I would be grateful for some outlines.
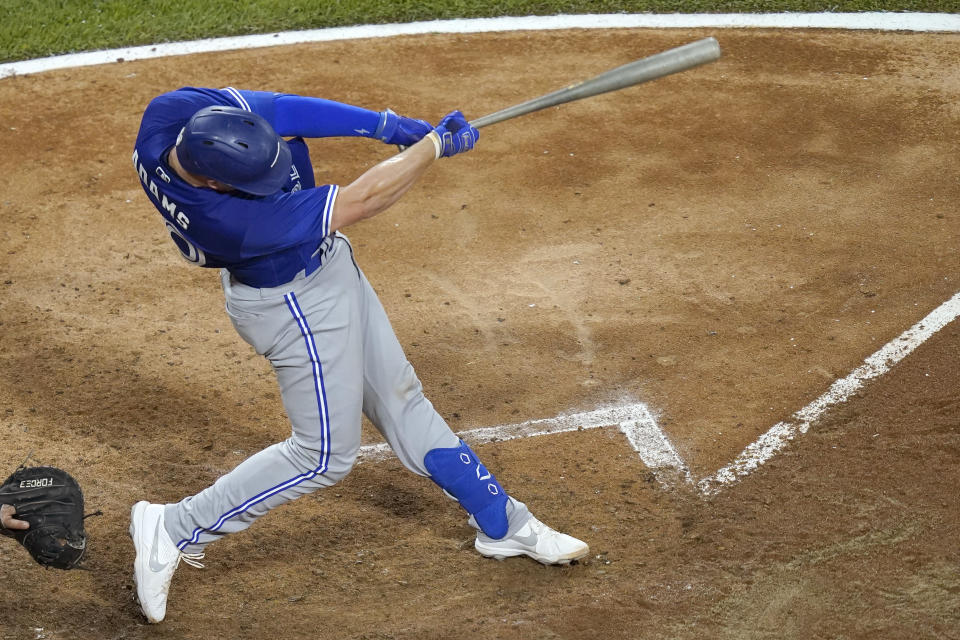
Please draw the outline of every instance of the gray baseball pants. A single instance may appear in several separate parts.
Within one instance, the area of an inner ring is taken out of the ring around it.
[[[271,362],[280,387],[283,404],[292,425],[292,436],[251,456],[203,491],[166,507],[164,524],[172,540],[183,552],[196,553],[223,535],[240,531],[274,508],[323,487],[330,487],[350,473],[361,443],[361,413],[367,416],[406,467],[418,475],[428,476],[422,460],[431,449],[457,447],[459,440],[423,394],[421,383],[403,352],[378,297],[355,262],[347,237],[337,233],[324,240],[322,265],[312,273],[275,288],[254,288],[238,282],[224,269],[221,274],[227,312],[240,336]],[[511,498],[507,507],[510,536],[530,517],[526,505]]]

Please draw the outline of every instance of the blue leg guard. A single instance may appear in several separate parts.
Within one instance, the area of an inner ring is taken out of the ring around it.
[[[484,534],[494,539],[504,538],[508,530],[508,520],[506,512],[508,497],[501,485],[484,466],[468,445],[461,440],[457,448],[438,448],[430,450],[424,457],[424,465],[434,482],[456,499],[466,511],[472,515]]]

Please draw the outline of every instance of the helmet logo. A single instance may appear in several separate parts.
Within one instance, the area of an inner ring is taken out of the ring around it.
[[[280,156],[281,150],[280,144],[280,140],[278,140],[277,143],[277,148],[275,156],[273,160],[270,164],[271,168],[275,166]]]

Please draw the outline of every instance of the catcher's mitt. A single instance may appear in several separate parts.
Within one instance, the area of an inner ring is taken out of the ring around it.
[[[80,486],[70,474],[56,467],[20,467],[0,487],[0,504],[12,504],[16,510],[15,518],[28,522],[30,526],[26,530],[0,529],[0,533],[16,538],[40,565],[62,569],[75,568],[85,554],[87,537],[84,527],[84,502]]]

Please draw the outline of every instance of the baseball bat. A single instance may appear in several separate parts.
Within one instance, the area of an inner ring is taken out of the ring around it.
[[[719,44],[715,38],[709,37],[628,63],[585,80],[530,100],[478,118],[470,122],[473,127],[480,128],[550,107],[633,86],[696,67],[717,60],[721,54]]]

